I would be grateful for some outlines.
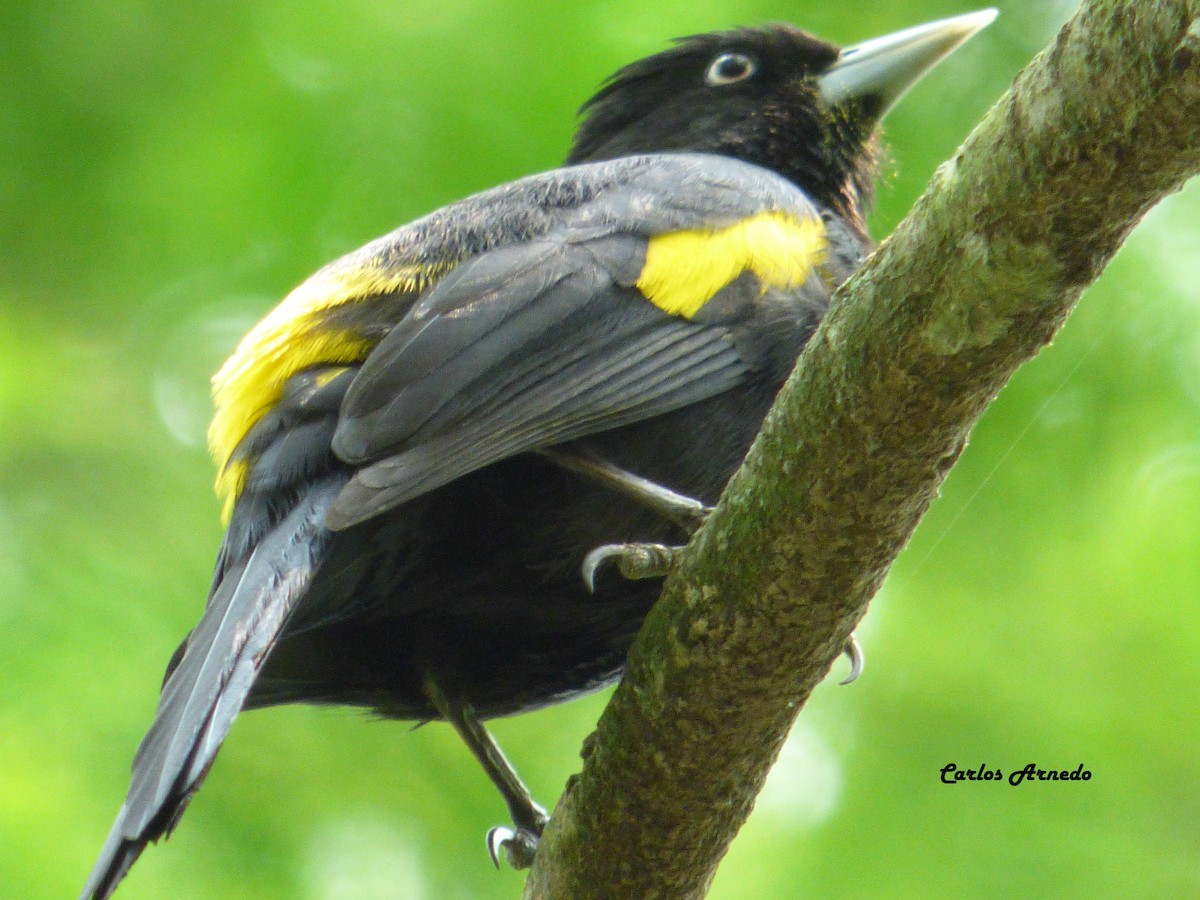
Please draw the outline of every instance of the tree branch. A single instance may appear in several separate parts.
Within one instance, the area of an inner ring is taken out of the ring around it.
[[[585,747],[584,771],[568,783],[526,884],[526,898],[703,896],[730,841],[744,820],[800,708],[827,671],[963,448],[972,425],[1016,369],[1048,343],[1079,298],[1148,209],[1200,169],[1200,0],[1087,2],[1053,44],[1029,65],[951,161],[942,166],[910,215],[836,299],[716,512],[689,547],[631,651],[627,674]]]

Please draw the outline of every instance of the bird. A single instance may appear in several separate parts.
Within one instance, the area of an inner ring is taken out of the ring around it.
[[[585,104],[565,163],[448,205],[340,257],[298,285],[246,335],[213,379],[214,415],[209,434],[226,528],[203,615],[170,659],[152,725],[136,752],[129,791],[81,896],[107,898],[145,848],[173,831],[241,711],[290,703],[348,705],[391,719],[450,722],[497,786],[513,823],[488,833],[491,858],[528,866],[547,819],[482,723],[569,699],[613,682],[681,544],[699,527],[744,455],[836,290],[874,248],[865,223],[880,159],[879,123],[912,84],[995,17],[987,10],[932,22],[843,49],[785,23],[693,35],[615,72]]]

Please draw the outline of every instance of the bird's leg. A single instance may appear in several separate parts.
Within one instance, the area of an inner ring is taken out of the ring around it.
[[[628,471],[578,448],[558,447],[540,450],[538,454],[567,470],[583,476],[624,494],[677,525],[690,537],[702,524],[712,509],[700,501],[674,491],[662,485]]]
[[[677,525],[690,537],[698,530],[713,509],[700,501],[674,491],[577,448],[567,449],[561,447],[538,451],[540,455],[563,468],[598,482],[630,497]],[[666,576],[674,566],[682,547],[651,543],[630,543],[601,545],[588,553],[582,564],[582,575],[589,592],[595,592],[595,575],[603,565],[613,563],[623,577],[633,580]],[[858,679],[864,669],[865,659],[861,646],[852,634],[842,649],[851,666],[850,674],[838,684],[847,685]]]
[[[582,574],[589,592],[595,592],[595,576],[600,567],[611,561],[623,577],[632,580],[666,576],[675,565],[679,552],[684,548],[652,543],[626,543],[605,545],[595,548],[587,554],[582,565]],[[862,648],[852,633],[844,645],[842,652],[850,662],[850,672],[838,685],[847,685],[857,680],[864,668],[865,658]]]
[[[497,826],[489,830],[486,840],[489,853],[494,864],[499,867],[500,852],[504,853],[513,869],[525,869],[531,865],[540,838],[549,817],[545,810],[536,802],[498,745],[468,704],[450,699],[432,676],[426,675],[424,687],[427,697],[438,712],[456,731],[475,757],[498,790],[508,807],[513,827]]]
[[[540,455],[565,469],[610,488],[636,501],[679,527],[689,538],[703,523],[712,509],[701,502],[615,465],[577,447],[558,447],[537,451]],[[632,580],[665,576],[673,566],[680,547],[653,543],[604,544],[588,553],[582,565],[582,574],[589,591],[594,591],[594,576],[602,565],[613,562],[624,577]]]

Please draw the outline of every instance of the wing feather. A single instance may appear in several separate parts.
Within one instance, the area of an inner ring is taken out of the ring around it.
[[[663,414],[726,391],[749,378],[758,362],[740,355],[733,321],[705,315],[679,316],[661,310],[636,287],[653,237],[695,228],[701,248],[704,233],[777,211],[821,227],[817,213],[805,196],[767,172],[731,161],[682,154],[644,159],[618,173],[602,167],[562,170],[557,178],[592,176],[592,190],[575,194],[575,206],[560,209],[558,225],[467,258],[431,287],[369,355],[347,393],[333,441],[334,453],[359,469],[328,513],[328,526],[345,529],[500,459]],[[688,259],[683,274],[705,266]],[[823,291],[816,278],[805,289]],[[750,296],[741,282],[737,296]]]
[[[187,641],[186,649],[164,687],[153,725],[141,743],[134,761],[130,790],[82,895],[86,898],[107,898],[146,845],[169,833],[203,779],[295,603],[303,595],[322,544],[321,520],[344,479],[315,486],[287,517],[238,565],[231,567],[216,588],[200,622]]]

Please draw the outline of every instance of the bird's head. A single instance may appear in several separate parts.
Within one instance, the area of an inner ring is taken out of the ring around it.
[[[681,151],[708,152],[735,157],[779,172],[802,188],[816,201],[858,224],[869,202],[878,156],[876,129],[883,116],[918,79],[996,16],[991,9],[926,24],[843,49],[789,25],[779,24],[698,35],[678,40],[673,48],[623,67],[580,109],[583,116],[568,162],[584,162],[642,153]]]

